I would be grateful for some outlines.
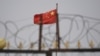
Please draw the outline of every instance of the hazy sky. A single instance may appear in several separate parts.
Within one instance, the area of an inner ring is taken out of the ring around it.
[[[79,14],[92,17],[100,18],[100,0],[0,0],[0,20],[3,19],[3,20],[6,19],[4,20],[9,19],[7,20],[11,19],[10,20],[16,19],[20,19],[24,18],[31,17],[36,13],[41,13],[52,9],[56,8],[56,3],[60,4],[59,5],[59,8],[58,9],[59,13],[67,13],[71,14],[69,13],[74,14]]]

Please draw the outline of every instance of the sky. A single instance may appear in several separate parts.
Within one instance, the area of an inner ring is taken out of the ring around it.
[[[29,46],[29,44],[31,41],[35,42],[38,38],[37,39],[38,35],[38,31],[34,32],[34,31],[38,29],[38,27],[36,24],[34,28],[33,26],[34,24],[33,20],[34,22],[33,18],[35,14],[43,13],[51,10],[56,8],[56,3],[58,3],[58,13],[61,14],[70,14],[81,15],[99,19],[100,19],[100,0],[0,0],[0,32],[1,30],[0,35],[0,37],[7,37],[7,41],[11,41],[13,47],[14,46],[15,48],[16,44],[14,41],[15,41],[13,37],[17,37],[13,34],[15,34],[20,38],[16,40],[17,42],[17,46],[18,44],[18,42],[22,41],[22,42],[26,41],[24,46]],[[84,23],[81,18],[82,17],[76,17],[75,20],[77,21],[78,25],[77,27],[75,23],[74,21],[73,24],[74,25],[71,32],[71,35],[66,36],[69,37],[73,38],[69,40],[71,40],[71,41],[75,39],[76,36],[77,38],[77,34],[80,34],[82,29],[84,29],[81,27],[84,27]],[[60,26],[61,32],[60,30],[61,36],[67,35],[65,33],[69,30],[70,24],[72,22],[64,20],[60,24],[61,24]],[[100,35],[95,35],[98,34],[97,31],[92,31],[90,32],[94,32],[90,34],[96,34],[92,36],[95,36],[96,38],[94,39],[98,40],[96,46],[99,42],[100,43],[99,39],[100,39],[99,37]],[[89,47],[85,38],[84,37],[82,43],[83,45],[81,46],[85,47]],[[96,24],[94,23],[86,23],[85,27],[90,27],[87,25],[93,26],[89,24]],[[52,30],[50,31],[55,31],[54,24],[53,27],[49,28]],[[75,41],[75,43],[70,43],[72,44],[71,46],[76,48]],[[96,30],[99,29],[100,29],[100,25],[99,27],[95,26],[94,26]],[[44,30],[44,34],[45,33],[49,30]],[[85,28],[83,32],[86,31],[86,28]],[[94,38],[90,38],[90,41],[92,39]],[[88,21],[90,22],[93,20]],[[8,28],[4,27],[7,26]],[[81,37],[80,35],[78,38]],[[86,20],[88,20],[87,17]],[[24,41],[21,40],[24,39]],[[33,35],[31,34],[34,33]],[[26,38],[29,37],[31,38]],[[90,37],[90,35],[88,36]],[[78,27],[79,26],[79,29]],[[78,28],[78,31],[77,29]],[[65,31],[66,29],[66,32]]]
[[[42,13],[50,10],[56,8],[56,3],[58,3],[58,9],[59,13],[64,13],[75,14],[79,14],[92,17],[100,18],[99,15],[100,17],[100,8],[99,4],[100,6],[99,2],[100,2],[99,0],[0,0],[0,16],[3,20],[3,18],[6,19],[11,19],[11,20],[15,19],[19,19],[24,18],[31,17],[35,14],[38,13]]]

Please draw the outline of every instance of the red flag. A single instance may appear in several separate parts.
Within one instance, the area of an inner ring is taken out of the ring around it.
[[[57,14],[57,10],[56,9],[43,13],[39,14],[35,14],[34,19],[34,24],[40,24],[41,21],[40,20],[41,15],[42,17],[42,24],[51,24],[56,22]]]

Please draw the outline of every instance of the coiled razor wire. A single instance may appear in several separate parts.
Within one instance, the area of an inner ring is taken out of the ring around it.
[[[86,38],[89,45],[89,37],[90,35],[92,39],[93,37],[93,41],[97,42],[95,43],[99,43],[99,42],[96,38],[91,32],[92,31],[97,32],[95,33],[100,35],[100,31],[97,29],[95,29],[95,27],[100,25],[100,19],[90,17],[86,16],[84,16],[76,14],[65,14],[61,13],[60,15],[59,13],[59,23],[66,20],[67,21],[67,20],[71,22],[70,23],[69,31],[64,34],[66,35],[60,36],[61,40],[60,40],[63,44],[63,46],[65,42],[64,41],[65,38],[68,38],[67,41],[68,39],[70,44],[73,43],[77,42],[79,40],[83,40],[81,39]],[[23,41],[23,44],[27,43],[26,42],[26,40],[17,35],[20,33],[21,33],[21,31],[23,31],[27,28],[33,27],[34,29],[35,27],[36,26],[33,22],[33,24],[26,25],[20,28],[19,29],[17,23],[20,22],[24,21],[26,20],[24,19],[20,19],[22,20],[14,21],[6,21],[5,23],[1,21],[0,20],[0,25],[3,25],[5,29],[4,33],[5,32],[4,38],[8,41],[10,42],[9,39],[14,38],[14,45],[15,43],[14,47],[12,44],[12,47],[17,48],[18,48],[18,43],[17,39],[19,39]],[[56,37],[56,32],[52,31],[51,32],[51,27],[55,26],[55,24],[49,24],[48,26],[43,28],[43,30],[47,30],[49,31],[42,35],[43,36],[42,40],[43,38],[44,44],[47,46],[45,47],[51,48],[52,46],[53,41],[55,41]],[[81,21],[80,23],[82,23],[82,29],[81,29],[79,34],[72,40],[70,40],[72,38],[70,37],[71,35],[74,24],[75,24],[78,31],[80,27],[78,24],[77,17],[79,17]],[[31,39],[32,39],[34,35],[39,29],[35,29],[36,30],[32,30],[29,36],[30,37],[26,37],[30,39],[28,39],[29,43],[25,46],[23,47],[28,47]],[[16,29],[16,32],[13,33],[12,30],[10,30],[9,24],[13,25]],[[34,43],[34,44],[38,44],[38,40],[37,39]],[[50,39],[45,36],[48,36],[52,38],[54,39]],[[92,23],[96,23],[94,25],[90,26],[91,24]],[[10,33],[12,35],[9,36],[6,34]],[[26,21],[26,23],[28,19],[29,19],[29,17]],[[83,35],[84,30],[85,32]],[[47,43],[50,42],[50,44]],[[66,23],[67,23],[67,22],[63,22]],[[53,37],[52,35],[53,33]]]

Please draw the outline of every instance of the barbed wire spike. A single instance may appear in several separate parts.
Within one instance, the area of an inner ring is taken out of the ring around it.
[[[56,50],[58,47],[58,41],[56,41],[58,40],[54,41],[53,46]]]
[[[67,41],[66,40],[65,44],[64,44],[67,49],[69,48],[69,42]]]
[[[30,49],[34,48],[34,43],[32,41],[30,44]]]
[[[10,47],[10,42],[8,41],[6,45],[6,48],[9,49]]]
[[[80,40],[78,40],[77,45],[77,46],[80,50],[81,45]]]
[[[41,45],[42,50],[43,49],[45,49],[45,44],[43,42]]]
[[[21,50],[23,47],[23,45],[21,41],[18,46],[19,49]]]
[[[92,49],[94,47],[94,43],[92,39],[89,44],[89,45]]]

